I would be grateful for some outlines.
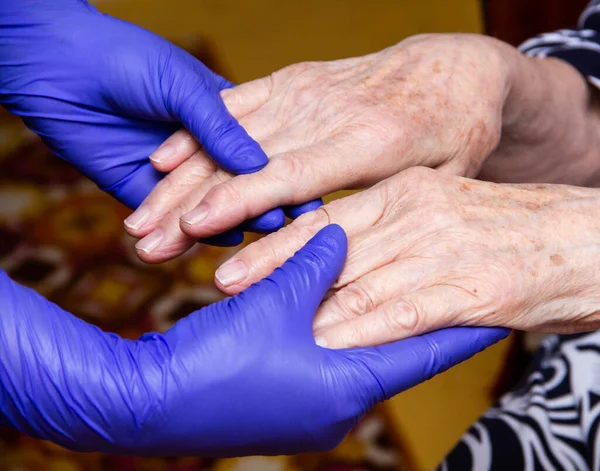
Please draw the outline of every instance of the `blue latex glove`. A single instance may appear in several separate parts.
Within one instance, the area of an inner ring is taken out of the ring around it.
[[[149,333],[137,341],[128,341],[102,331],[74,317],[29,290],[0,275],[0,423],[13,426],[30,435],[47,439],[71,449],[142,455],[191,455],[222,456],[260,454],[283,454],[330,449],[336,445],[364,413],[378,403],[462,361],[508,335],[505,329],[453,328],[383,346],[335,351],[316,346],[312,332],[312,318],[325,293],[340,273],[346,253],[346,237],[340,226],[327,226],[275,273],[237,296],[204,308],[181,320],[165,334]]]
[[[136,208],[163,176],[152,167],[148,157],[166,138],[183,125],[192,133],[221,167],[234,174],[255,172],[268,164],[267,156],[228,112],[218,93],[232,85],[184,51],[162,38],[132,24],[101,14],[83,0],[0,0],[0,103],[10,111],[22,117],[28,127],[41,136],[52,151],[75,166],[103,189],[130,207]],[[276,230],[285,223],[282,209],[275,209],[245,224],[241,229],[264,233]],[[243,237],[239,230],[210,240],[222,245],[239,243]]]

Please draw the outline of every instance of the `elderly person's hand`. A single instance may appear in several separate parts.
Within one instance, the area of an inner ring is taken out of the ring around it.
[[[136,245],[138,257],[146,263],[159,263],[182,254],[196,243],[198,239],[189,237],[180,230],[179,218],[182,213],[188,211],[214,187],[233,178],[232,174],[219,167],[186,131],[180,130],[170,137],[170,142],[177,141],[176,149],[182,152],[192,151],[191,157],[161,179],[144,201],[140,211],[136,211],[131,218],[141,223],[133,225],[126,220],[125,229],[130,235],[142,239]],[[244,237],[243,232],[271,232],[284,225],[283,212],[279,210],[272,210],[212,237],[202,238],[201,242],[221,246],[232,246],[240,244]],[[304,204],[285,208],[285,213],[292,218],[321,206],[321,200],[314,200]],[[159,210],[166,204],[172,210],[168,212]]]
[[[151,165],[149,156],[156,151],[155,156],[168,152],[168,145],[156,150],[175,130],[185,126],[218,165],[234,174],[256,171],[268,164],[268,157],[232,116],[220,97],[220,91],[233,86],[187,53],[160,37],[137,26],[100,13],[85,0],[1,0],[0,5],[0,104],[23,119],[29,128],[39,135],[54,153],[75,166],[101,188],[132,208],[137,207],[164,176]],[[275,209],[245,224],[242,228],[259,232],[275,230],[285,224],[284,211]],[[209,240],[220,245],[238,244],[244,237],[240,229]],[[148,212],[138,211],[135,218],[129,218],[126,223],[134,234],[151,216]],[[143,254],[159,241],[157,232],[154,240],[146,240],[137,249]],[[193,173],[197,187],[207,173],[201,165]],[[185,187],[185,180],[177,188]]]
[[[187,316],[164,334],[148,333],[135,343],[101,331],[74,317],[24,287],[18,286],[0,270],[0,369],[0,425],[10,425],[26,433],[81,451],[101,451],[120,454],[170,456],[235,456],[253,454],[284,454],[329,449],[336,445],[365,412],[378,403],[466,359],[508,335],[506,329],[460,328],[445,330],[375,348],[349,349],[341,353],[316,346],[311,327],[314,314],[328,288],[340,273],[346,254],[346,235],[337,225],[323,229],[287,263],[273,272],[270,277],[237,296],[206,307]]]
[[[599,190],[557,185],[513,185],[482,182],[448,175],[431,169],[413,168],[382,182],[369,190],[333,202],[316,211],[301,217],[289,226],[243,249],[217,271],[217,284],[227,293],[234,294],[264,276],[307,241],[316,232],[331,221],[343,226],[349,236],[349,253],[344,270],[334,286],[336,290],[321,306],[315,321],[315,331],[322,344],[335,348],[359,345],[375,345],[454,325],[504,326],[513,328],[549,332],[572,332],[600,328],[600,271],[597,266],[600,255],[600,194]]]
[[[160,262],[178,254],[176,246],[188,247],[197,238],[213,236],[271,208],[300,203],[342,188],[366,187],[411,166],[429,166],[448,173],[473,177],[481,172],[485,178],[503,181],[568,181],[585,185],[598,174],[589,168],[596,148],[591,141],[598,135],[588,102],[588,90],[582,76],[568,64],[554,59],[530,59],[504,43],[479,35],[418,35],[388,49],[363,57],[330,62],[296,64],[266,77],[222,93],[225,103],[271,158],[266,168],[255,174],[228,179],[207,193],[205,185],[194,189],[194,162],[187,160],[200,149],[184,130],[168,139],[169,155],[154,164],[161,171],[170,172],[179,165],[186,167],[173,180],[186,179],[184,189],[158,188],[142,208],[152,214],[152,220],[133,236],[146,236],[156,229],[164,215],[171,213],[162,230],[181,215],[181,233],[163,240],[146,259]]]

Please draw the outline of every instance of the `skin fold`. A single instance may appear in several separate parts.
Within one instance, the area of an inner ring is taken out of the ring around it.
[[[148,217],[142,226],[126,230],[135,237],[156,240],[158,230],[161,240],[148,251],[139,251],[140,258],[148,262],[163,262],[187,250],[198,238],[211,237],[271,208],[305,202],[335,190],[368,187],[411,166],[428,166],[446,173],[503,182],[551,182],[590,186],[598,183],[598,108],[594,92],[576,70],[560,60],[527,58],[507,44],[484,36],[462,34],[419,35],[379,52],[363,57],[330,62],[295,64],[264,78],[221,92],[229,110],[271,158],[266,168],[256,174],[233,177],[209,163],[198,143],[184,130],[176,132],[152,158],[153,165],[162,172],[171,172],[134,214],[142,212]]]
[[[216,286],[232,295],[269,273],[328,221],[340,224],[349,233],[349,258],[331,296],[321,307],[314,327],[320,342],[334,348],[358,345],[374,345],[452,325],[494,325],[548,332],[571,332],[597,328],[597,273],[588,262],[596,256],[596,191],[563,184],[594,187],[598,182],[598,94],[572,66],[559,60],[527,58],[507,44],[480,35],[421,35],[369,56],[332,62],[299,64],[221,94],[227,107],[270,157],[269,165],[255,174],[232,177],[213,167],[213,184],[194,185],[193,170],[206,165],[207,157],[185,130],[174,134],[166,143],[180,149],[155,167],[170,174],[165,179],[169,192],[158,186],[143,204],[153,215],[153,223],[134,235],[144,237],[158,229],[172,233],[170,242],[149,255],[152,261],[166,260],[180,254],[180,248],[200,237],[210,237],[273,207],[300,203],[338,189],[372,187],[300,218],[293,225],[246,248],[216,272]],[[548,183],[544,185],[499,185],[460,178],[477,176],[482,180],[511,183]]]
[[[318,230],[331,222],[343,226],[349,236],[349,251],[344,269],[328,299],[321,305],[314,323],[315,334],[322,345],[338,348],[360,345],[376,345],[453,325],[505,326],[516,329],[546,332],[578,332],[600,328],[600,273],[596,261],[600,255],[600,190],[562,185],[502,185],[451,176],[427,168],[413,168],[392,177],[364,192],[335,201],[314,212],[304,216],[285,228],[245,248],[221,267],[223,281],[217,284],[227,294],[233,294],[260,279],[304,243]]]

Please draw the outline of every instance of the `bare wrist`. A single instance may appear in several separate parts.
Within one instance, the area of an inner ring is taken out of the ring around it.
[[[600,181],[600,161],[597,157],[599,151],[600,117],[592,89],[584,77],[569,64],[559,59],[527,57],[508,45],[497,41],[496,46],[507,63],[509,72],[509,89],[503,110],[502,134],[499,146],[490,157],[482,170],[481,178],[504,182],[526,183],[531,182],[563,183],[584,186],[593,186]]]

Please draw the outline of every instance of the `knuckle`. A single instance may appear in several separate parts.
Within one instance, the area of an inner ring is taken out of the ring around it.
[[[200,145],[194,136],[186,129],[179,130],[180,134],[178,140],[179,141],[177,147],[180,152],[184,150],[190,152],[194,152],[201,147]]]
[[[377,306],[368,290],[363,287],[360,283],[356,282],[348,285],[334,297],[340,312],[347,319],[360,316],[373,310]]]
[[[271,168],[270,173],[271,179],[289,185],[303,181],[305,166],[301,159],[297,157],[294,153],[289,152],[271,160],[269,164]]]
[[[235,260],[239,260],[244,262],[246,266],[251,267],[251,277],[257,277],[261,278],[268,275],[274,269],[282,263],[291,255],[282,248],[281,241],[285,228],[278,232],[270,234],[256,241],[245,247],[235,255]]]
[[[488,273],[481,278],[489,280],[485,284],[478,283],[477,286],[484,286],[483,289],[478,290],[477,296],[480,305],[483,311],[495,314],[500,310],[507,307],[506,303],[518,303],[520,299],[518,291],[519,280],[515,273],[518,270],[513,270],[501,263],[490,263],[486,264],[485,271]]]
[[[383,325],[391,332],[401,334],[404,336],[416,332],[423,323],[423,313],[418,310],[414,303],[413,303],[407,299],[401,299],[396,302],[392,308],[383,313]]]
[[[207,179],[215,173],[217,169],[216,164],[209,158],[201,152],[196,152],[189,160],[189,165],[186,166],[186,172],[185,177],[187,182],[191,184],[196,184]]]
[[[151,194],[161,200],[163,199],[168,200],[172,197],[180,196],[182,189],[182,184],[181,180],[177,178],[176,174],[172,173],[169,173],[158,183],[154,189]],[[148,209],[152,210],[154,205],[152,203],[155,201],[153,197],[151,201],[148,202],[151,207]]]
[[[314,61],[305,61],[293,64],[285,68],[285,71],[293,75],[300,74],[309,70],[315,67],[318,62]]]
[[[432,181],[436,181],[439,175],[439,172],[433,169],[427,167],[419,166],[414,166],[416,167],[411,167],[403,171],[402,174],[404,178],[412,182],[423,183]]]
[[[278,258],[279,253],[278,248],[281,245],[277,243],[281,235],[280,233],[275,232],[265,236],[243,249],[240,253],[249,259],[253,259],[259,257],[263,258],[267,260],[272,260]],[[287,227],[282,229],[282,232],[286,232]]]
[[[182,216],[186,214],[192,210],[198,205],[199,201],[189,198],[184,198],[183,200],[178,202],[175,206],[163,220],[160,225],[164,229],[169,229],[171,225],[179,227],[179,220]]]
[[[300,232],[304,231],[311,232],[322,228],[332,223],[330,214],[326,206],[322,206],[314,210],[300,216],[290,225],[288,227]]]
[[[223,204],[231,204],[233,205],[238,204],[242,201],[241,194],[238,190],[233,182],[234,179],[224,182],[212,188],[207,194],[206,198],[207,200],[217,202]]]

